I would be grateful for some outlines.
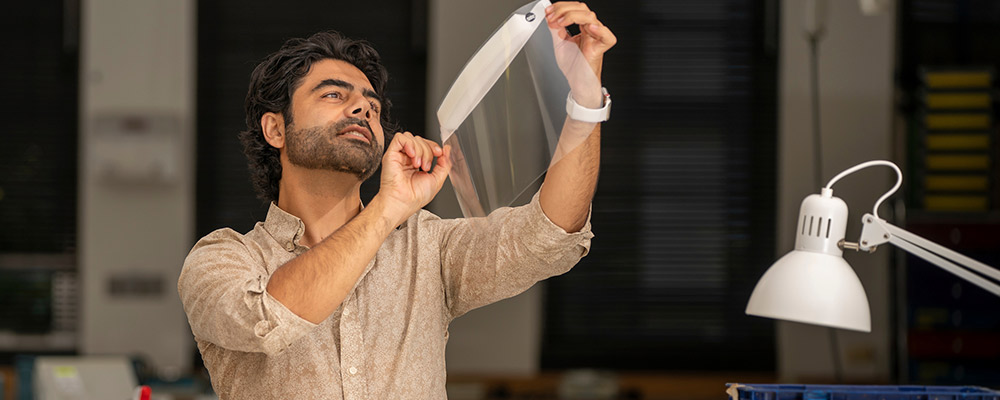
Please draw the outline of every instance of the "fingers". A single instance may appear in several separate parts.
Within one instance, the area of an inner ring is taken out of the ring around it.
[[[427,150],[424,154],[421,164],[424,168],[425,171],[430,172],[433,165],[433,161],[434,157],[438,157],[443,154],[443,150],[440,145],[430,140],[426,139],[422,139],[423,143],[426,147]]]
[[[549,27],[554,28],[564,28],[570,25],[575,24],[582,26],[586,24],[592,24],[601,25],[595,14],[584,3],[574,2],[558,2],[546,8],[546,19]]]
[[[589,24],[584,29],[596,42],[596,47],[601,51],[605,51],[611,48],[617,43],[617,39],[610,29],[603,25]]]
[[[411,132],[396,132],[392,137],[389,146],[386,150],[387,154],[389,151],[404,152],[405,154],[404,146],[412,142],[414,137]]]
[[[440,189],[448,175],[452,166],[451,153],[451,146],[446,144],[442,150],[441,148],[441,153],[438,157],[436,165],[431,173],[435,177],[437,188]]]
[[[578,2],[570,2],[568,1],[555,3],[546,8],[546,19],[549,27],[560,31],[559,36],[564,40],[569,38],[568,33],[565,32],[563,28],[575,24],[579,25],[582,33],[601,44],[598,47],[604,49],[608,49],[618,41],[612,32],[598,20],[596,14],[588,8],[586,4]]]
[[[398,152],[403,154],[408,158],[409,164],[412,168],[425,171],[430,172],[433,166],[433,158],[442,156],[444,152],[440,145],[430,140],[414,135],[409,132],[401,132],[396,134],[386,153],[393,152]],[[404,165],[408,164],[404,162]]]
[[[426,172],[430,172],[433,165],[433,157],[442,153],[441,147],[432,141],[422,138],[418,136],[414,136],[414,140],[413,145],[414,151],[412,164],[414,168],[421,169]]]

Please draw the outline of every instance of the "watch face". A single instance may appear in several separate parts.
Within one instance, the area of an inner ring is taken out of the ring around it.
[[[437,113],[443,142],[451,145],[454,164],[450,176],[464,216],[484,216],[496,208],[526,204],[538,189],[547,169],[588,137],[595,124],[567,119],[567,93],[582,93],[581,102],[599,106],[601,89],[599,81],[585,60],[575,43],[563,40],[544,23],[544,18],[529,18],[530,14],[543,15],[549,1],[535,1],[516,10],[481,46],[468,62],[448,92]]]

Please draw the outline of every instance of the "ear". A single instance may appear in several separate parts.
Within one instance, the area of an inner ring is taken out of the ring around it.
[[[267,112],[261,118],[261,125],[263,134],[266,141],[272,146],[279,149],[283,148],[285,144],[285,125],[283,115],[279,113]]]

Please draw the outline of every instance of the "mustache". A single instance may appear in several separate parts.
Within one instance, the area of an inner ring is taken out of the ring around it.
[[[369,123],[365,120],[359,118],[349,117],[339,121],[333,125],[329,129],[330,134],[336,134],[340,132],[348,127],[352,125],[357,125],[367,130],[374,143],[374,133]]]

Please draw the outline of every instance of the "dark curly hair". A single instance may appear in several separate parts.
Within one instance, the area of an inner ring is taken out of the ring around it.
[[[381,123],[385,132],[395,132],[396,126],[389,116],[391,104],[385,92],[388,73],[381,63],[379,54],[368,41],[349,39],[336,31],[318,32],[306,39],[296,38],[286,41],[280,50],[268,56],[256,66],[251,75],[251,80],[245,103],[247,130],[238,134],[247,157],[252,183],[260,199],[270,202],[279,200],[279,182],[282,172],[278,149],[271,146],[264,138],[261,125],[261,117],[268,112],[282,113],[286,127],[292,124],[292,95],[315,62],[327,59],[334,59],[347,62],[358,68],[369,80],[381,101]]]

